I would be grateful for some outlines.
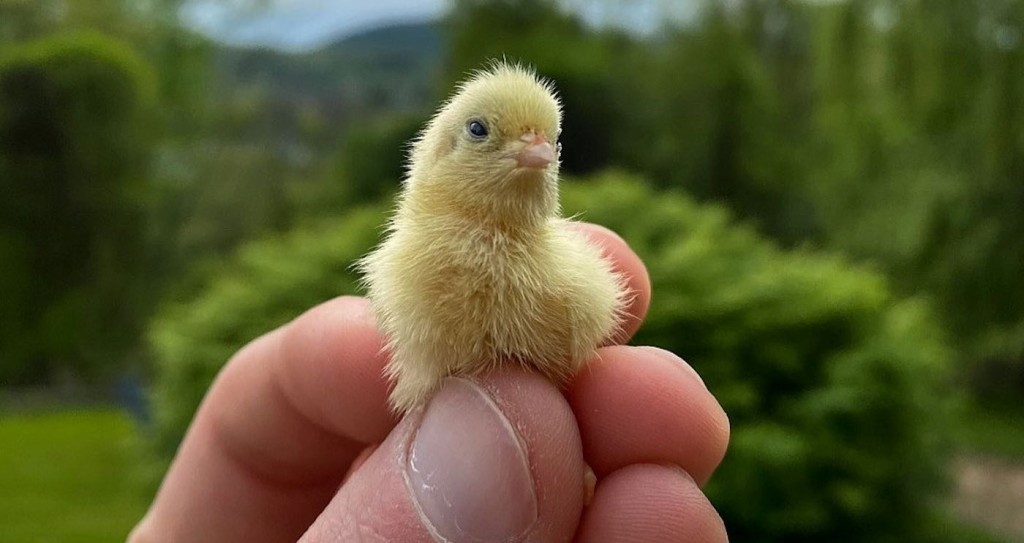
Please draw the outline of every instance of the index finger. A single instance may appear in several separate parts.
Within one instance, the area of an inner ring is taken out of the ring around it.
[[[590,223],[576,223],[576,227],[586,234],[592,241],[602,248],[605,258],[609,259],[615,272],[623,276],[629,294],[622,324],[615,336],[605,343],[609,345],[624,344],[630,340],[640,327],[649,308],[651,297],[651,285],[647,270],[643,263],[620,236],[606,227]]]
[[[396,423],[386,403],[388,386],[381,370],[385,362],[378,333],[367,300],[345,296],[315,307],[290,323],[255,340],[237,353],[218,375],[200,407],[150,509],[129,540],[135,542],[168,541],[296,541],[335,492],[348,466],[368,444],[382,440]]]
[[[253,341],[232,358],[215,381],[199,409],[149,512],[131,536],[131,541],[268,541],[297,540],[330,500],[354,460],[369,445],[381,442],[397,422],[387,404],[389,385],[384,375],[383,342],[366,299],[344,296],[318,306],[288,324]],[[633,295],[621,333],[614,342],[626,341],[640,325],[651,296],[645,267],[622,239],[609,230],[592,225],[579,226],[602,248],[625,279]]]

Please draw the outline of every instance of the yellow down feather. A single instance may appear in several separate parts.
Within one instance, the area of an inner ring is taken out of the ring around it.
[[[561,108],[551,85],[521,66],[497,63],[466,81],[430,121],[412,147],[407,177],[385,240],[358,264],[390,356],[386,371],[395,384],[390,401],[399,413],[423,403],[447,375],[472,375],[503,363],[519,363],[536,369],[557,382],[563,382],[581,367],[600,343],[613,335],[620,324],[626,296],[623,278],[616,274],[596,246],[559,213],[557,156],[546,166],[523,167],[520,157],[527,146],[553,145],[560,132]],[[474,121],[487,128],[483,139],[469,129]]]

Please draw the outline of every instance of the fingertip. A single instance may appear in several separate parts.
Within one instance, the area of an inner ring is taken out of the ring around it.
[[[342,296],[323,303],[305,312],[283,328],[279,344],[280,353],[275,373],[285,393],[304,416],[334,433],[347,436],[363,443],[380,442],[398,421],[387,405],[389,384],[384,374],[386,359],[383,349],[383,339],[377,328],[370,302],[363,297]]]
[[[615,243],[623,245],[628,245],[626,241],[615,231],[601,224],[579,221],[573,223],[576,227],[585,232],[596,240],[610,240]]]
[[[424,407],[412,410],[385,440],[348,479],[306,535],[306,540],[320,540],[323,534],[344,535],[339,540],[350,540],[357,530],[368,530],[384,539],[400,541],[485,541],[496,540],[567,541],[575,533],[583,507],[585,472],[574,416],[558,389],[540,375],[517,368],[506,368],[472,379],[451,377]]]
[[[723,459],[729,440],[729,421],[719,403],[685,362],[667,351],[643,347],[613,346],[600,349],[597,358],[569,384],[566,395],[577,417],[586,459],[600,477],[627,465],[641,463],[671,463],[681,466],[700,483],[706,482]]]
[[[375,327],[375,319],[370,301],[364,297],[343,295],[321,303],[305,311],[295,318],[286,326],[287,330],[297,329],[300,333],[320,330],[320,325],[326,324],[332,327],[342,326]]]
[[[677,466],[646,464],[634,464],[612,472],[598,483],[592,505],[584,513],[577,541],[612,543],[643,541],[684,541],[700,543],[721,543],[729,541],[722,519],[691,477]]]
[[[627,342],[640,327],[649,309],[652,293],[652,289],[648,270],[638,255],[632,250],[624,239],[611,229],[597,224],[580,222],[572,224],[603,249],[606,255],[612,262],[614,271],[625,277],[628,294],[628,301],[624,313],[624,319],[620,330],[608,344],[618,344]]]
[[[482,444],[469,447],[454,437],[460,433],[459,427],[469,423],[467,414],[472,411],[469,405],[460,405],[445,418],[444,440],[455,449],[452,456],[463,455],[461,462],[468,467],[494,463],[499,454],[486,452],[501,440],[492,435],[495,428],[503,426],[514,434],[520,445],[528,471],[534,503],[529,507],[533,520],[522,537],[529,541],[564,541],[570,539],[577,529],[585,498],[586,472],[578,430],[573,412],[559,389],[539,374],[516,367],[505,367],[470,380],[453,378],[428,406],[424,421],[431,417],[430,412],[445,406],[433,404],[448,388],[474,386],[491,402],[505,422],[501,424],[490,424],[472,431],[470,439]],[[484,518],[491,513],[482,513],[475,519],[463,519],[455,523],[461,526],[479,525],[482,519],[492,530],[507,524],[524,501],[513,476],[517,470],[506,467],[470,477],[474,490],[491,489],[473,500],[479,504],[495,502],[504,504],[497,518]],[[505,536],[492,540],[507,540]],[[492,457],[486,462],[482,457]]]
[[[528,541],[559,541],[569,539],[576,529],[584,503],[587,467],[583,458],[579,431],[575,416],[561,391],[547,379],[534,372],[515,367],[509,367],[485,375],[478,379],[479,384],[490,393],[520,437],[526,450],[536,490],[538,521],[531,531]]]

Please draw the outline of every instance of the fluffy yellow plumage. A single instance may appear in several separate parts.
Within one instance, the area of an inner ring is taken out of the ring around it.
[[[574,373],[602,341],[611,337],[619,325],[626,295],[624,283],[594,245],[561,216],[558,201],[558,156],[551,139],[560,134],[561,109],[552,87],[521,66],[498,63],[468,80],[431,120],[413,146],[407,178],[385,241],[359,264],[391,357],[387,370],[395,385],[390,402],[401,413],[419,404],[449,375],[470,375],[506,362],[530,365],[554,380],[563,381]]]

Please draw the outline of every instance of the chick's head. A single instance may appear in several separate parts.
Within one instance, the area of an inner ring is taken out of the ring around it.
[[[561,107],[551,85],[540,79],[528,68],[498,62],[487,70],[478,73],[460,87],[455,95],[444,105],[414,144],[408,181],[409,189],[427,193],[448,202],[448,206],[470,213],[508,220],[547,217],[557,212],[557,184]]]

